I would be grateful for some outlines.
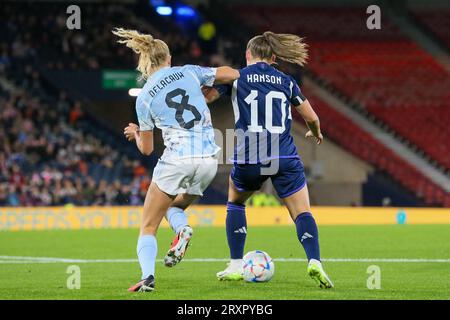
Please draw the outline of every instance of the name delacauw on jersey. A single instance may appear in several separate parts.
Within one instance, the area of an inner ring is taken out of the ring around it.
[[[149,91],[150,96],[153,97],[160,91],[165,88],[165,87],[171,83],[181,79],[184,78],[184,74],[181,72],[175,72],[175,73],[168,75],[160,80]]]

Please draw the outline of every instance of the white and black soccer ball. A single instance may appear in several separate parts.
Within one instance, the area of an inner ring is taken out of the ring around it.
[[[243,258],[244,262],[243,275],[244,280],[248,282],[266,282],[271,280],[274,274],[275,268],[274,262],[270,256],[266,252],[262,251],[256,250],[247,253]]]

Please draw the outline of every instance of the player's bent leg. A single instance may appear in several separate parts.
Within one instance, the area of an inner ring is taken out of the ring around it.
[[[166,218],[171,228],[174,232],[176,234],[178,234],[183,227],[187,225],[188,225],[188,221],[187,216],[184,210],[181,208],[172,205],[168,210],[166,214]]]
[[[247,231],[247,227],[245,211],[245,202],[253,193],[253,191],[239,191],[236,187],[230,177],[229,186],[229,193],[227,205],[226,230],[228,243],[230,250],[230,255],[231,259],[226,269],[217,273],[216,275],[219,280],[228,280],[235,281],[243,279],[243,255]]]
[[[171,207],[175,207],[185,210],[196,200],[201,196],[197,195],[191,194],[186,193],[182,193],[177,195],[172,203]]]
[[[325,272],[320,261],[320,252],[318,230],[315,220],[311,213],[308,189],[306,184],[302,189],[283,199],[283,201],[288,209],[291,216],[295,223],[297,232],[297,236],[305,251],[309,262],[308,264],[307,271],[311,278],[316,281],[321,288],[332,288],[333,284]]]
[[[187,216],[185,212],[186,208],[194,201],[200,197],[197,195],[191,195],[186,193],[182,193],[177,195],[171,205],[167,212],[166,217],[167,220],[174,233],[177,234],[181,231],[182,228],[188,225]]]
[[[189,159],[188,167],[193,168],[193,174],[190,178],[190,182],[186,189],[186,193],[178,195],[172,204],[173,209],[168,213],[174,213],[175,217],[179,217],[177,225],[176,226],[172,216],[168,217],[169,222],[177,234],[171,245],[165,257],[164,262],[167,267],[172,267],[179,263],[183,259],[193,234],[193,229],[187,224],[187,220],[184,211],[194,200],[203,195],[204,190],[206,189],[214,178],[217,172],[218,160],[214,155],[210,157]]]
[[[191,239],[193,235],[193,231],[192,227],[188,225],[187,217],[184,211],[191,203],[199,197],[198,195],[179,194],[173,202],[167,213],[166,217],[170,225],[176,234],[164,259],[165,266],[172,267],[181,262],[186,252]]]
[[[141,280],[135,285],[129,288],[128,291],[141,291],[139,292],[153,291],[155,286],[155,280],[154,276],[155,272],[155,263],[157,252],[157,248],[156,233],[163,217],[173,200],[173,197],[160,190],[157,185],[153,182],[150,186],[145,199],[141,227],[137,247],[137,253],[142,272]]]

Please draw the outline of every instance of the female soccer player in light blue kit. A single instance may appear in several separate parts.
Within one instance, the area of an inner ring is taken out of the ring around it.
[[[145,199],[140,235],[137,246],[137,252],[142,272],[142,279],[128,291],[153,291],[155,284],[155,262],[157,251],[156,233],[163,217],[167,214],[167,219],[177,235],[165,258],[165,265],[172,266],[182,259],[193,232],[187,221],[184,211],[195,199],[201,196],[216,174],[218,161],[215,156],[220,149],[215,143],[210,113],[200,88],[204,85],[211,86],[215,83],[230,83],[239,77],[238,71],[228,67],[208,68],[191,65],[171,67],[171,58],[169,48],[163,41],[135,31],[118,28],[112,32],[122,39],[118,40],[139,55],[139,63],[137,68],[146,82],[136,101],[136,109],[139,125],[131,123],[123,130],[128,140],[135,140],[138,149],[145,155],[150,155],[153,150],[153,130],[155,126],[162,130],[165,147],[164,153],[154,170],[153,179]]]
[[[266,32],[262,35],[256,36],[248,42],[246,54],[247,67],[240,70],[240,78],[233,82],[233,86],[220,86],[205,92],[209,102],[230,90],[235,116],[236,132],[243,132],[248,140],[239,138],[233,161],[234,165],[230,176],[227,209],[226,228],[231,260],[227,268],[216,275],[221,280],[241,280],[243,271],[243,257],[247,226],[245,212],[245,202],[255,191],[260,189],[265,180],[270,178],[275,189],[287,208],[296,226],[297,236],[305,251],[308,259],[307,272],[318,284],[322,289],[334,287],[321,265],[317,226],[311,212],[304,168],[290,132],[292,119],[291,106],[295,107],[310,129],[305,136],[314,138],[319,145],[323,140],[318,117],[292,77],[277,70],[273,65],[277,58],[303,66],[307,57],[307,49],[301,38],[295,35]],[[252,150],[267,151],[255,154]],[[254,143],[246,143],[246,141],[256,141],[257,149]]]

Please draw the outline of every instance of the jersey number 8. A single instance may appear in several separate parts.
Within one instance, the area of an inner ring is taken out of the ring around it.
[[[189,95],[186,95],[186,91],[182,89],[178,88],[170,92],[166,96],[165,101],[169,108],[173,108],[176,109],[175,118],[178,123],[182,128],[186,129],[190,129],[194,126],[195,122],[201,120],[201,115],[196,107],[188,103]],[[184,121],[183,114],[185,110],[192,112],[194,119],[187,122]],[[173,100],[176,96],[181,96],[181,102],[179,103]]]

